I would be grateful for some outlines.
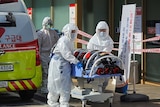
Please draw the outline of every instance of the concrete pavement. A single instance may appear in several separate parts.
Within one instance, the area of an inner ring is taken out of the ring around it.
[[[149,101],[147,102],[122,102],[120,101],[120,97],[123,95],[119,93],[116,93],[114,94],[112,107],[160,107],[160,86],[152,84],[147,84],[147,83],[145,84],[136,84],[135,86],[137,95],[138,94],[143,94],[148,96],[149,97]],[[108,102],[109,101],[107,101],[103,103],[89,102],[88,100],[86,107],[109,107]],[[79,107],[83,106],[81,104],[81,100],[77,99],[71,97],[70,102],[70,107]],[[133,92],[133,85],[129,85],[128,94],[132,94]],[[46,98],[46,96],[45,95],[41,95],[42,97]],[[38,94],[40,95],[40,93],[36,93]]]
[[[136,93],[139,94],[145,95],[149,97],[149,101],[145,102],[122,102],[121,103],[120,98],[123,94],[117,93],[115,93],[113,100],[113,102],[112,107],[160,107],[160,86],[148,84],[137,84],[135,85],[136,91]],[[108,104],[107,100],[105,103],[101,103],[89,102],[87,103],[87,107],[109,107]],[[71,107],[81,107],[81,101],[76,99],[71,98],[70,103]],[[132,94],[133,92],[133,85],[129,85],[128,94]]]

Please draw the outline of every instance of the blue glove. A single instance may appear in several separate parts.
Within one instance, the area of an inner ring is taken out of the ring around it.
[[[76,65],[79,70],[81,67],[83,67],[83,64],[80,62],[79,61]]]

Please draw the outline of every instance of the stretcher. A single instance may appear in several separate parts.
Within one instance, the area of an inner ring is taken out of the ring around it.
[[[103,51],[94,50],[78,49],[76,51],[75,49],[74,55],[79,61],[83,63],[83,67],[79,68],[77,68],[77,66],[73,64],[72,67],[72,71],[71,73],[72,79],[76,80],[76,83],[74,83],[74,87],[71,91],[71,97],[79,99],[82,101],[82,107],[85,107],[87,101],[96,102],[104,102],[108,100],[109,102],[109,106],[111,107],[112,105],[115,88],[116,81],[115,78],[124,75],[124,68],[123,63],[119,57],[118,59],[118,57]]]

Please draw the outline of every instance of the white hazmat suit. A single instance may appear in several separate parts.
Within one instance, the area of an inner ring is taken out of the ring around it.
[[[50,17],[45,17],[42,22],[42,26],[43,28],[37,32],[38,36],[39,47],[40,51],[40,56],[42,67],[42,85],[41,92],[44,93],[48,93],[47,87],[48,71],[48,70],[50,59],[49,54],[50,56],[50,51],[53,45],[58,41],[59,37],[57,33],[53,30],[50,29],[50,25],[52,24],[52,21]]]
[[[114,46],[113,45],[114,43],[112,39],[109,35],[109,28],[108,24],[104,21],[100,21],[97,25],[96,28],[96,32],[92,38],[90,39],[88,44],[87,45],[87,49],[94,50],[106,51],[106,52],[110,53],[112,50]],[[92,83],[92,87],[94,91],[98,91],[99,88],[97,87],[100,85],[104,87],[101,87],[105,89],[108,83],[108,79],[110,78],[102,78],[100,79],[94,79],[94,81]]]
[[[77,31],[78,29],[76,25],[72,24],[67,24],[63,27],[62,31],[64,34],[58,41],[56,46],[53,52],[54,55],[53,56],[51,59],[49,67],[48,84],[48,88],[49,92],[47,97],[48,99],[47,103],[48,103],[49,106],[54,107],[69,107],[69,102],[72,82],[71,81],[71,64],[76,64],[79,62],[75,57],[73,54],[74,48],[74,41],[77,36]],[[75,33],[72,33],[72,31],[75,31]],[[59,98],[59,102],[58,100]]]

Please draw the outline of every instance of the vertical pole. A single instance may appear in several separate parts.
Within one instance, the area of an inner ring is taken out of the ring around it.
[[[126,6],[127,3],[127,0],[124,1]]]
[[[31,0],[32,13],[32,19],[33,23],[35,23],[34,18],[34,14],[33,16],[34,12],[34,5],[35,7],[34,2],[35,1]]]
[[[109,0],[109,20],[110,34],[113,39],[114,39],[114,0]]]
[[[133,35],[133,93],[135,94],[136,93],[135,88],[135,75],[136,69],[135,62],[136,64],[135,60],[136,62],[135,57],[135,35]]]
[[[50,12],[52,13],[50,13],[52,21],[54,21],[54,0],[51,0],[51,5]]]
[[[82,7],[83,3],[82,5],[82,0],[76,0],[76,23],[79,29],[82,30]],[[78,48],[82,48],[82,44],[76,43],[76,47]],[[82,36],[80,35],[78,35],[77,38],[82,39]]]
[[[146,12],[147,8],[146,10],[147,1],[146,0],[142,0],[142,21],[143,25],[142,23],[143,35],[143,39],[142,37],[143,40],[146,39]],[[142,72],[142,76],[143,84],[145,84],[145,80],[146,68],[146,53],[143,53],[141,59],[142,57],[141,62],[142,60],[141,66]],[[146,43],[143,43],[143,49],[146,49]]]

